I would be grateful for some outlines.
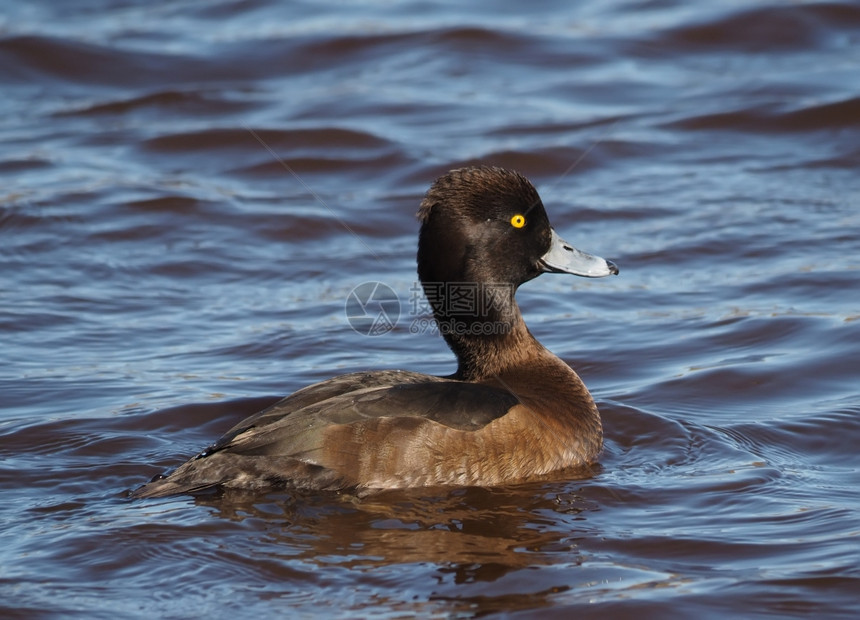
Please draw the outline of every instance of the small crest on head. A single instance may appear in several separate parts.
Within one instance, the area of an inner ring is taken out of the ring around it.
[[[518,172],[498,167],[481,166],[454,169],[436,179],[422,201],[417,216],[423,225],[443,204],[445,209],[472,218],[478,219],[494,215],[501,216],[508,212],[512,203],[517,202],[526,206],[510,220],[512,227],[521,228],[525,225],[529,210],[542,204],[536,190],[529,180]]]

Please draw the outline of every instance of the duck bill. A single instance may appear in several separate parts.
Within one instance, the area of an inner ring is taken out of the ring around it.
[[[540,259],[540,264],[544,272],[559,273],[567,273],[580,276],[597,278],[612,275],[616,275],[620,272],[614,263],[600,257],[588,254],[577,249],[562,239],[552,228],[550,249]]]

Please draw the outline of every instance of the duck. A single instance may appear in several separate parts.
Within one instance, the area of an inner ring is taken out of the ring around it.
[[[435,180],[420,203],[417,271],[440,333],[457,359],[457,371],[445,377],[404,370],[370,370],[338,376],[303,388],[235,425],[211,445],[167,475],[159,475],[130,493],[131,498],[153,498],[184,494],[195,495],[229,490],[260,491],[279,489],[314,492],[334,491],[364,495],[394,489],[463,486],[493,487],[593,465],[602,451],[603,435],[600,413],[584,382],[570,366],[539,343],[526,326],[515,297],[518,287],[544,273],[569,274],[592,278],[619,274],[615,263],[575,248],[555,233],[534,184],[519,172],[497,167],[481,166],[454,169]]]

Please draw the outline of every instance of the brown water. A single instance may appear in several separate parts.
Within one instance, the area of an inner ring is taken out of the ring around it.
[[[459,9],[456,3],[279,3],[268,0],[149,3],[114,0],[0,2],[0,302],[0,617],[476,616],[499,611],[521,617],[853,617],[860,612],[860,381],[860,6],[851,2],[718,2],[644,1],[501,3]],[[454,360],[437,335],[411,333],[418,201],[433,179],[449,168],[478,162],[516,168],[533,179],[561,236],[620,264],[620,277],[596,281],[547,275],[521,288],[518,299],[534,334],[581,373],[603,412],[607,448],[592,477],[551,479],[505,488],[399,493],[368,499],[287,494],[130,502],[125,492],[198,451],[243,416],[313,381],[360,369],[397,368],[448,374]],[[389,284],[402,303],[395,330],[372,338],[352,331],[344,313],[348,293],[365,280]]]

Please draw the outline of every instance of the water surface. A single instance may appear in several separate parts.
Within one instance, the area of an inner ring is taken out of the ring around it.
[[[858,556],[860,281],[860,93],[860,9],[851,2],[601,2],[475,5],[367,2],[360,6],[314,3],[81,0],[0,4],[0,387],[3,397],[0,413],[0,615],[7,617],[144,617],[476,615],[642,617],[854,617],[860,610]],[[559,477],[501,488],[398,492],[368,499],[283,493],[129,502],[126,491],[191,456],[240,419],[306,384],[357,369],[392,368],[449,374],[454,360],[438,336],[411,333],[417,205],[433,178],[451,168],[479,163],[514,167],[534,180],[558,233],[582,248],[617,261],[621,276],[597,281],[546,275],[522,287],[517,297],[533,334],[581,373],[603,413],[607,447],[598,467],[586,478]],[[377,280],[393,288],[403,305],[396,329],[372,338],[351,330],[343,308],[356,284]]]

